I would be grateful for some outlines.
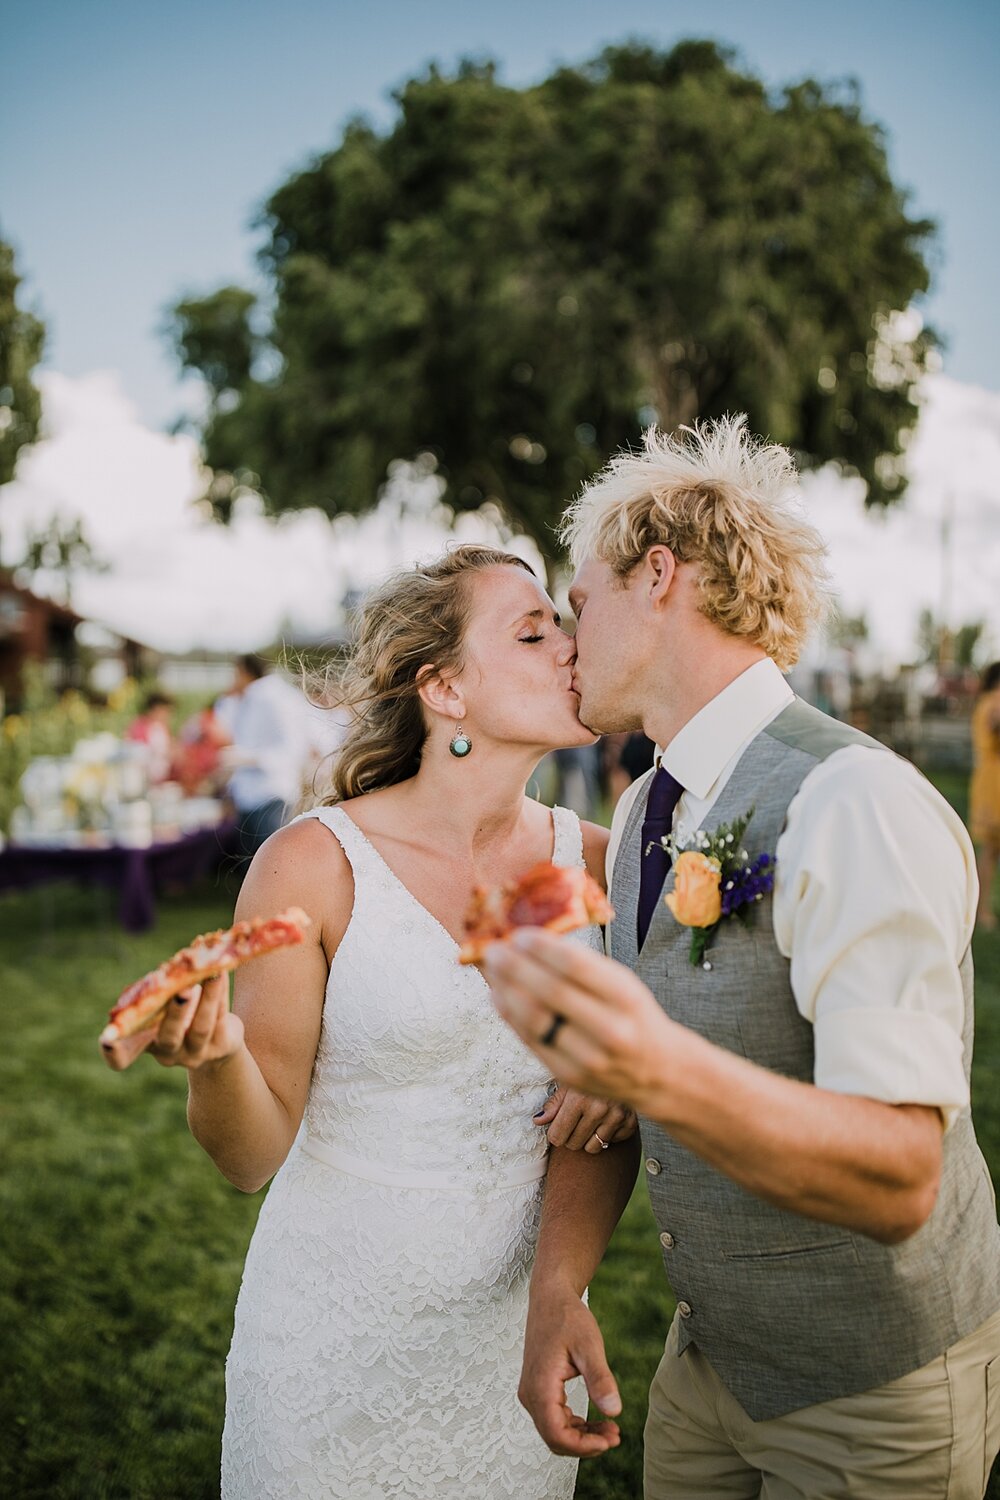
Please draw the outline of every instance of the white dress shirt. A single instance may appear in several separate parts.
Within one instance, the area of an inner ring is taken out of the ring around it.
[[[978,894],[974,852],[963,822],[929,782],[900,757],[857,744],[834,752],[805,778],[791,803],[777,847],[772,921],[777,947],[790,962],[791,987],[799,1012],[814,1025],[816,1085],[885,1102],[937,1105],[948,1125],[970,1104],[962,1057],[964,998],[959,966],[971,940]],[[775,665],[766,658],[750,667],[696,714],[656,757],[685,788],[674,814],[673,833],[682,846],[703,824],[748,745],[795,697]],[[648,790],[650,771],[623,794],[615,811],[608,853],[608,882],[630,809]]]
[[[251,682],[239,696],[234,696],[222,711],[222,720],[241,758],[229,782],[229,794],[239,810],[246,811],[274,800],[294,803],[301,794],[303,772],[307,756],[304,700],[299,692],[276,674],[271,673]]]

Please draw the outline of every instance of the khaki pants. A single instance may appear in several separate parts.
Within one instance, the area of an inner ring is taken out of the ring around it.
[[[931,1363],[891,1383],[869,1391],[801,1409],[772,1420],[753,1422],[694,1345],[678,1357],[676,1318],[652,1386],[645,1435],[644,1500],[858,1500],[982,1500],[994,1456],[1000,1446],[1000,1312]]]

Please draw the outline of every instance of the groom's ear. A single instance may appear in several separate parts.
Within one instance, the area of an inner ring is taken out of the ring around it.
[[[419,669],[415,679],[418,693],[422,702],[432,711],[460,721],[465,713],[465,701],[454,680],[447,674],[442,674],[434,664],[426,664]]]
[[[665,599],[676,576],[678,564],[675,555],[668,546],[657,544],[648,549],[643,564],[646,574],[644,581],[647,585],[648,597],[652,604],[661,604]]]

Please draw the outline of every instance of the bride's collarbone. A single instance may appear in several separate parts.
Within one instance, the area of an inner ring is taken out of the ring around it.
[[[388,853],[388,860],[401,875],[404,869],[416,882],[445,891],[468,891],[475,885],[493,886],[520,878],[524,873],[538,863],[552,857],[552,839],[535,838],[479,851],[473,856],[440,846],[419,849],[399,843]]]
[[[519,878],[534,865],[552,857],[552,841],[535,838],[493,850],[474,859],[450,849],[440,843],[428,845],[391,834],[383,836],[374,830],[365,836],[392,875],[452,934],[460,933],[472,891],[477,886],[493,887]]]
[[[354,819],[362,834],[380,856],[406,884],[418,883],[422,886],[469,890],[475,884],[493,885],[509,879],[517,879],[535,864],[552,857],[554,838],[552,813],[543,804],[529,823],[512,834],[481,845],[473,852],[463,850],[438,827],[431,826],[418,831],[380,819],[371,822]]]

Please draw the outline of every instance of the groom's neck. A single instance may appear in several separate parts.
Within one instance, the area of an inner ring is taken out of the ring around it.
[[[765,658],[765,653],[757,646],[727,638],[721,643],[715,640],[690,642],[687,650],[665,663],[662,671],[653,674],[642,717],[644,732],[662,748],[666,748],[674,738],[701,710],[750,667]]]

